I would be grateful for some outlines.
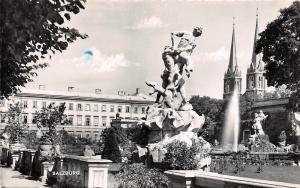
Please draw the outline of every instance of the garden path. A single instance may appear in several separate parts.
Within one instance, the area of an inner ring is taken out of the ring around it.
[[[23,175],[19,172],[3,166],[0,166],[0,188],[44,188],[48,187],[46,184],[39,181],[30,179],[30,177],[26,175]]]

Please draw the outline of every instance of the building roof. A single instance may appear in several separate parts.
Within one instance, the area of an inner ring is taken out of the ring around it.
[[[105,102],[110,102],[131,103],[139,103],[143,104],[144,103],[148,104],[154,103],[155,99],[154,98],[149,96],[142,93],[127,95],[106,94],[98,93],[100,94],[95,93],[91,93],[72,91],[55,91],[51,90],[31,89],[22,89],[20,90],[22,91],[15,96],[22,97],[29,97],[44,98],[55,99],[76,100],[94,101]]]

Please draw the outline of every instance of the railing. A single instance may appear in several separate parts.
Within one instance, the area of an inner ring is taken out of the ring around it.
[[[239,177],[219,174],[210,172],[206,172],[198,170],[170,170],[165,172],[169,179],[172,188],[223,188],[232,187],[255,188],[272,188],[276,187],[281,188],[300,188],[299,184],[284,183],[282,182],[262,180],[258,179]]]

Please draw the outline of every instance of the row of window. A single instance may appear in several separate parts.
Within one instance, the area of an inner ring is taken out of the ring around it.
[[[117,110],[115,105],[109,105],[109,112],[115,112],[122,113],[123,111],[123,109],[121,105],[117,106]],[[71,111],[72,111],[75,109],[73,103],[68,103],[68,105],[67,109]],[[79,103],[76,106],[76,110],[79,111],[83,111],[83,105]],[[84,109],[86,111],[91,111],[91,104],[85,104]],[[103,112],[107,112],[107,105],[101,105],[101,111]],[[125,113],[130,113],[131,111],[130,106],[125,106]],[[28,101],[24,100],[23,102],[23,106],[24,108],[28,108]],[[98,110],[98,104],[94,104],[93,107],[93,111],[97,112]],[[37,108],[37,104],[38,105],[37,101],[33,101],[32,106],[32,108]],[[133,107],[133,113],[138,113],[138,107]],[[145,114],[145,107],[141,107],[141,113],[144,114]],[[47,104],[44,100],[42,103],[42,107],[46,107]],[[51,104],[55,104],[54,102]]]

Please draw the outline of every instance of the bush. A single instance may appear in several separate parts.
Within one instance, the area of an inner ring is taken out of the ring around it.
[[[164,158],[163,162],[166,162],[170,164],[171,168],[175,169],[176,170],[189,170],[198,169],[198,165],[203,158],[208,157],[208,152],[209,154],[210,147],[205,147],[206,141],[202,139],[194,139],[193,137],[192,141],[192,145],[190,147],[186,142],[182,141],[176,140],[166,145],[165,147],[167,151]]]
[[[156,169],[149,169],[145,167],[142,163],[135,163],[135,164],[128,165],[130,164],[125,164],[121,167],[120,172],[116,175],[116,179],[120,185],[119,187],[122,188],[168,188],[169,186],[169,182],[167,176],[160,172]]]
[[[101,136],[103,140],[103,150],[102,155],[104,159],[108,159],[113,161],[111,162],[120,163],[121,161],[121,153],[119,148],[117,139],[115,131],[113,128],[106,128],[108,129],[104,129]]]

